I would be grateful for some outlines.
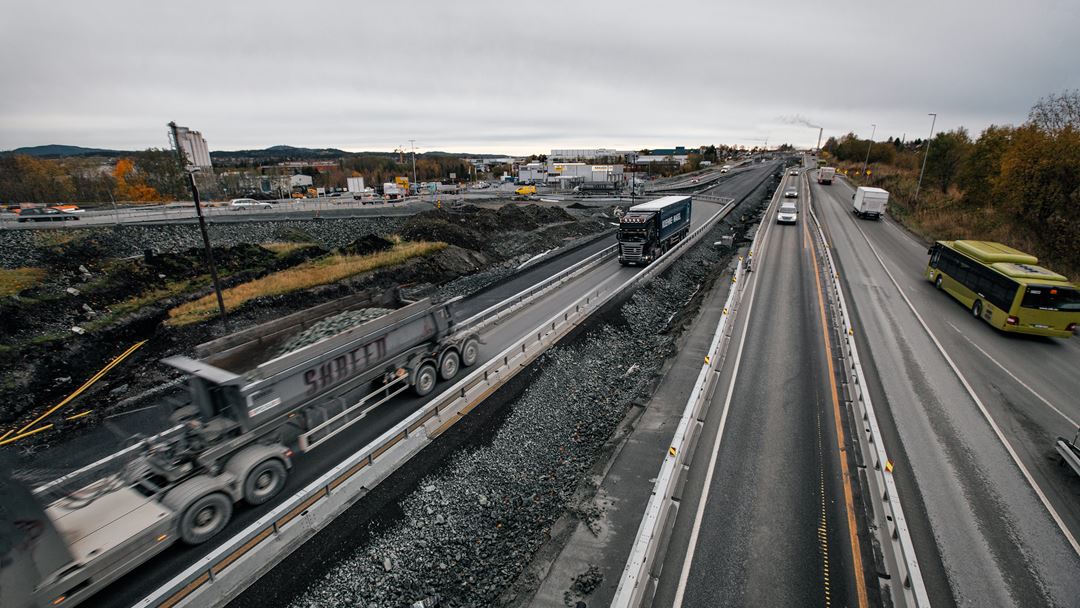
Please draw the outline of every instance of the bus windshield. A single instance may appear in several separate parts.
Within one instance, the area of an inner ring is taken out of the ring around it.
[[[1032,285],[1026,288],[1021,306],[1025,308],[1033,308],[1042,310],[1061,311],[1080,311],[1080,291],[1070,288]]]

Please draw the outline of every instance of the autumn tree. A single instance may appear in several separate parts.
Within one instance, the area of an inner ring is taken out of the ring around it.
[[[23,203],[52,204],[71,201],[75,194],[75,188],[71,178],[58,161],[40,159],[25,155],[0,157],[0,200],[12,203]]]
[[[116,182],[116,198],[123,201],[156,202],[164,200],[157,190],[146,184],[145,178],[136,171],[134,161],[130,158],[121,158],[117,162],[113,172],[113,176]]]
[[[971,151],[971,142],[966,130],[962,127],[952,131],[938,133],[930,143],[926,164],[926,177],[940,188],[942,193],[947,192],[949,187],[953,185]]]
[[[1052,94],[1040,99],[1031,109],[1029,113],[1029,123],[1042,130],[1056,134],[1068,127],[1075,129],[1080,129],[1080,90],[1067,90],[1059,94]]]
[[[972,206],[985,208],[993,205],[995,197],[995,187],[999,184],[1002,167],[1002,159],[1012,143],[1014,132],[1014,127],[992,125],[985,130],[970,148],[970,153],[961,168],[957,177],[957,183],[964,193],[964,202]]]

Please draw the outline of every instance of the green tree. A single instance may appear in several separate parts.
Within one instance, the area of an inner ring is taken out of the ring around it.
[[[939,187],[942,193],[946,193],[949,187],[954,184],[958,174],[971,152],[971,142],[966,130],[962,127],[952,131],[938,133],[931,142],[926,163],[926,178]]]
[[[1012,143],[1014,131],[1013,127],[992,125],[985,129],[971,147],[970,153],[960,169],[957,179],[957,184],[964,192],[963,201],[970,206],[986,208],[992,206],[995,198],[994,188],[1000,180],[1002,159]]]

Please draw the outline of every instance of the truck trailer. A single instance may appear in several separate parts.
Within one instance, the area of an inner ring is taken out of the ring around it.
[[[667,196],[649,202],[632,206],[620,219],[618,234],[620,264],[647,265],[660,256],[689,233],[692,207],[692,196]]]
[[[872,218],[879,221],[885,211],[889,197],[889,193],[881,188],[860,186],[852,196],[853,202],[853,213],[860,218]]]
[[[827,185],[831,185],[835,175],[835,167],[821,167],[818,171],[818,176],[817,180],[819,184]]]
[[[436,305],[427,300],[412,302],[364,323],[344,327],[338,320],[371,306],[372,298],[351,297],[314,308],[199,346],[195,358],[175,355],[162,362],[188,375],[189,398],[172,406],[169,431],[141,443],[139,449],[114,472],[74,483],[34,514],[35,505],[47,503],[41,495],[29,501],[16,489],[24,516],[0,508],[0,531],[32,521],[33,546],[19,546],[20,555],[0,557],[0,606],[18,608],[26,606],[75,605],[178,541],[191,545],[202,544],[227,526],[237,502],[258,505],[271,500],[284,486],[293,455],[310,450],[363,419],[365,412],[410,389],[421,397],[431,393],[439,379],[449,380],[477,361],[480,341],[476,333],[456,329],[450,302]],[[300,330],[308,331],[305,341],[289,343]],[[0,491],[6,491],[14,482],[0,478]],[[5,517],[17,517],[17,523],[3,522]],[[13,549],[0,542],[0,551]]]

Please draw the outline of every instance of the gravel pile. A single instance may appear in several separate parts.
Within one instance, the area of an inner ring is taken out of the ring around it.
[[[390,234],[400,231],[406,218],[388,217],[325,219],[318,221],[293,220],[258,222],[233,222],[210,224],[208,233],[215,248],[220,247],[279,241],[308,241],[316,243],[327,249],[345,246],[368,234]],[[197,224],[172,224],[168,225],[122,225],[67,230],[63,234],[78,238],[91,236],[98,240],[110,257],[123,257],[141,255],[147,248],[159,253],[176,253],[203,247]],[[26,230],[2,230],[0,234],[0,267],[7,268],[38,265],[42,262],[43,247],[57,238],[56,231]]]
[[[356,326],[378,318],[390,312],[390,309],[373,307],[347,311],[328,317],[317,322],[307,329],[292,337],[281,346],[276,353],[275,357],[294,351]]]
[[[509,411],[496,428],[477,430],[484,438],[483,444],[469,444],[444,459],[393,507],[401,513],[389,526],[369,528],[368,542],[354,548],[345,537],[337,550],[344,556],[291,602],[293,607],[344,605],[368,607],[405,606],[438,593],[444,606],[501,606],[518,600],[515,581],[547,538],[552,526],[568,507],[579,484],[587,478],[604,445],[633,402],[647,399],[663,361],[673,352],[675,336],[694,295],[724,267],[726,260],[711,244],[720,233],[718,228],[658,279],[638,291],[604,322],[595,324],[572,342],[552,349],[542,357],[527,389],[506,407]],[[596,583],[587,573],[579,583],[581,594]]]

